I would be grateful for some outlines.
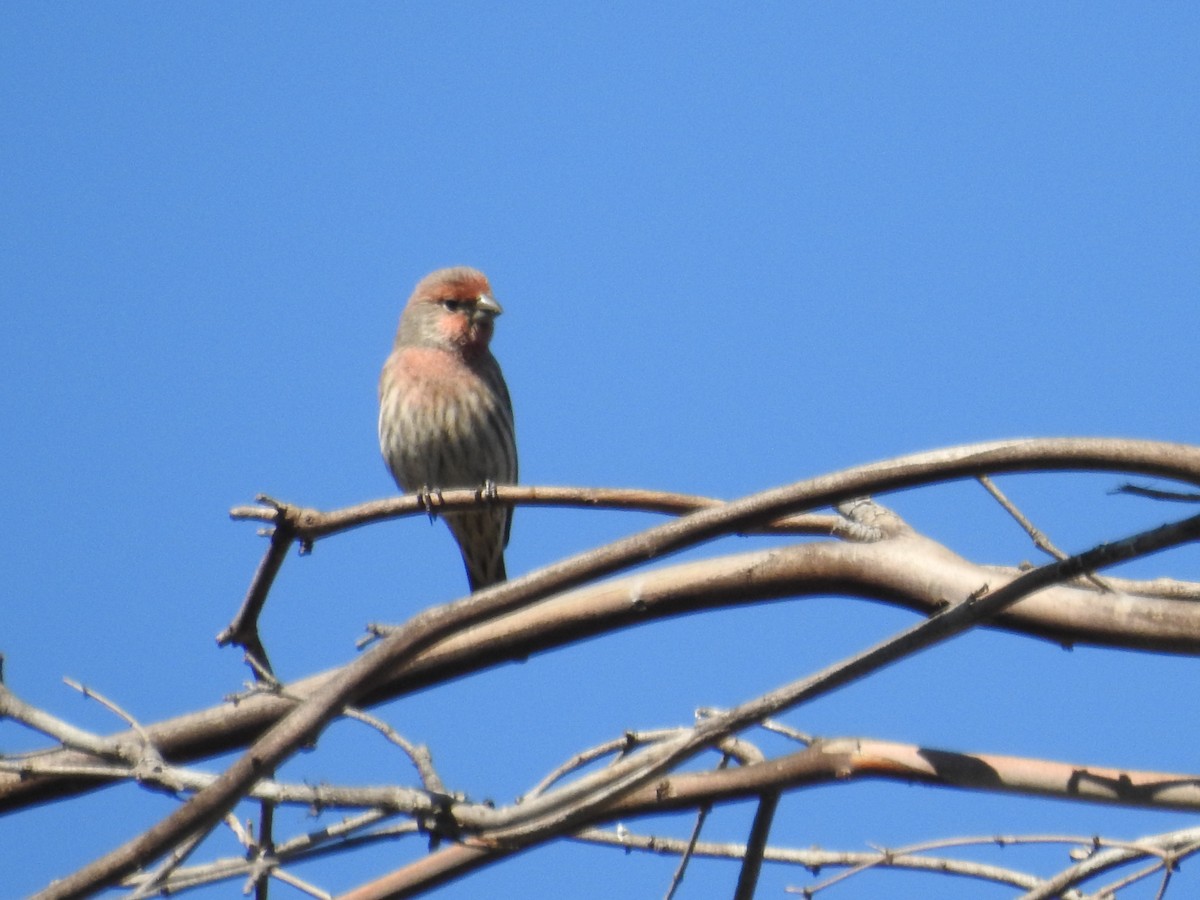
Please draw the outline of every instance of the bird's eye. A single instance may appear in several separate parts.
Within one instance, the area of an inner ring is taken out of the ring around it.
[[[459,312],[465,309],[466,305],[465,301],[454,299],[446,299],[441,301],[441,304],[448,312],[453,313]]]

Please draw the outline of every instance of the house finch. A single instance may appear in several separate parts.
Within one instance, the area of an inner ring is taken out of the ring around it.
[[[383,367],[379,386],[380,412],[378,427],[381,452],[397,484],[405,492],[477,487],[495,483],[516,483],[517,461],[511,400],[500,369],[488,346],[493,333],[494,319],[503,310],[494,299],[486,276],[473,268],[459,267],[437,270],[418,282],[401,316],[393,348]],[[503,552],[509,537],[513,509],[496,505],[443,515],[459,545],[472,591],[506,580]]]

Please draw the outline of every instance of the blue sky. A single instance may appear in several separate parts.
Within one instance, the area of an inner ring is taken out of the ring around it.
[[[60,684],[63,674],[85,681],[148,721],[209,704],[246,678],[237,653],[212,644],[239,601],[264,545],[226,510],[259,492],[330,509],[395,492],[377,453],[375,382],[404,299],[421,274],[450,263],[484,268],[505,308],[494,345],[514,397],[524,482],[675,489],[726,497],[905,452],[999,437],[1108,434],[1200,443],[1200,426],[1177,401],[1194,390],[1200,268],[1200,12],[1186,4],[532,4],[74,3],[10,6],[0,29],[0,235],[3,494],[0,631],[6,682],[26,698],[89,728],[112,730],[113,719]],[[686,723],[695,707],[742,701],[910,623],[910,614],[836,598],[782,603],[668,623],[532,660],[383,710],[410,738],[430,744],[449,784],[508,801],[573,752],[629,729]],[[1187,660],[1083,649],[1070,653],[1024,639],[985,633],[964,638],[791,715],[795,728],[1092,762],[1194,771],[1194,665]],[[466,584],[449,534],[416,518],[342,536],[287,564],[263,623],[280,674],[296,677],[346,660],[362,625],[458,597]],[[967,833],[1050,831],[1131,837],[1182,825],[1189,818],[866,784],[804,793],[784,805],[777,842],[851,849]],[[3,893],[28,893],[165,814],[171,801],[126,789],[0,821],[0,841],[26,861]],[[674,863],[567,846],[542,850],[443,890],[439,897],[502,895],[532,882],[573,897],[662,894]],[[1106,494],[1111,478],[1013,482],[1012,494],[1069,551],[1156,523],[1174,512]],[[890,499],[918,527],[985,563],[1038,558],[1000,512],[969,485]],[[507,563],[516,574],[651,524],[645,515],[520,510]],[[363,780],[410,777],[386,747],[363,760],[362,735],[339,725],[322,752],[295,763],[294,777],[335,778],[348,751]],[[962,885],[886,874],[848,883],[828,896],[961,896]],[[306,874],[342,890],[420,848],[403,844],[380,859]],[[700,864],[683,897],[728,897],[735,867]],[[1132,572],[1195,579],[1198,557],[1190,550],[1144,562]],[[750,811],[738,807],[712,820],[713,839],[743,840]],[[761,897],[807,881],[805,873],[768,868]],[[99,816],[122,824],[95,837],[76,830]],[[0,725],[0,746],[28,745],[14,726]]]

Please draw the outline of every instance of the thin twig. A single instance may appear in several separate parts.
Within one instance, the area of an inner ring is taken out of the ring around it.
[[[140,900],[159,892],[161,885],[168,880],[174,871],[187,860],[208,834],[205,832],[192,835],[183,841],[168,854],[164,858],[156,869],[139,882],[130,900]]]
[[[871,869],[889,866],[892,859],[927,853],[931,851],[976,846],[997,846],[1001,847],[1060,844],[1082,847],[1090,853],[1101,847],[1132,847],[1128,843],[1092,836],[1061,834],[1030,834],[1026,835],[997,835],[944,838],[919,842],[895,848],[877,848],[878,857],[864,861],[807,888],[808,892],[813,895]],[[1137,850],[1145,849],[1138,845]]]
[[[284,506],[263,495],[259,495],[260,502],[271,504],[277,516],[269,545],[253,576],[242,604],[231,623],[217,636],[218,647],[232,643],[240,646],[266,671],[271,672],[269,659],[258,632],[258,620],[272,585],[286,557],[296,533],[289,519],[280,514]]]
[[[987,475],[980,475],[977,479],[982,485],[1022,527],[1030,537],[1035,546],[1052,557],[1059,560],[1067,558],[1067,554],[1060,550],[1049,538],[1046,534],[1035,526],[998,487]],[[1084,577],[1105,592],[1114,592],[1112,588],[1092,573],[1086,573]]]
[[[138,720],[109,698],[73,679],[64,676],[64,683],[82,693],[85,697],[95,700],[119,718],[126,722],[137,736],[137,753],[136,757],[123,753],[124,758],[134,762],[133,776],[141,779],[154,781],[173,791],[179,790],[179,786],[169,781],[167,774],[169,769],[149,734]]]
[[[712,810],[712,803],[700,804],[686,848],[681,855],[665,896],[665,900],[672,900],[678,889],[681,885],[704,825]],[[728,765],[730,758],[727,754],[718,763],[717,770],[725,769]]]
[[[287,884],[300,891],[320,900],[333,900],[333,895],[300,878],[285,871],[277,869],[271,873],[273,877]]]
[[[64,677],[63,682],[80,693],[86,698],[95,700],[115,715],[125,721],[147,744],[151,743],[149,737],[136,719],[117,704],[102,694],[69,677]]]
[[[409,758],[422,781],[423,787],[432,795],[446,796],[445,786],[433,766],[432,757],[427,747],[415,745],[382,720],[356,707],[347,707],[342,711],[346,717],[364,724],[382,734],[385,739],[399,747]],[[304,699],[291,691],[247,652],[246,661],[255,672],[258,679],[251,687],[251,693],[267,693],[299,703]]]
[[[766,730],[774,732],[799,743],[809,746],[813,743],[814,737],[810,734],[798,730],[784,724],[771,719],[767,719],[762,722],[760,726]]]
[[[519,798],[517,802],[522,802],[542,794],[551,786],[569,774],[601,758],[615,753],[624,755],[635,747],[649,743],[659,742],[669,737],[677,736],[682,730],[680,728],[645,731],[627,731],[622,737],[613,739],[575,754],[540,780],[535,786]]]
[[[363,503],[330,511],[297,506],[259,495],[260,506],[236,506],[229,511],[234,520],[255,520],[279,525],[286,522],[295,538],[311,542],[376,522],[415,515],[440,513],[472,508],[484,502],[536,507],[563,507],[647,512],[679,516],[725,505],[721,499],[674,492],[620,488],[495,485],[495,492],[482,499],[477,489],[440,490],[435,504],[420,492]],[[842,516],[805,514],[790,516],[755,527],[752,532],[834,536],[843,534],[847,524]]]
[[[417,834],[417,824],[411,823],[386,827],[369,832],[357,834],[391,814],[373,810],[290,840],[277,846],[270,871],[272,876],[288,882],[287,874],[278,867],[286,863],[317,859],[330,853],[356,849],[384,841]],[[217,882],[249,877],[261,863],[242,856],[234,858],[220,858],[211,862],[176,870],[157,892],[171,895],[187,889]],[[134,884],[135,878],[124,881],[125,887]]]
[[[1111,494],[1126,494],[1171,502],[1182,502],[1191,503],[1200,502],[1200,493],[1190,492],[1176,492],[1125,483],[1112,490]]]
[[[123,746],[118,742],[95,735],[68,723],[28,703],[17,696],[6,686],[0,684],[0,718],[12,719],[59,742],[65,747],[104,759],[124,759]]]
[[[768,718],[759,723],[759,727],[767,731],[779,734],[791,740],[809,747],[815,740],[813,736],[799,731],[776,720]],[[696,713],[706,718],[726,711],[716,707],[702,707]]]
[[[402,750],[410,759],[417,771],[425,790],[432,795],[448,796],[445,785],[433,766],[432,755],[427,746],[411,743],[397,731],[382,720],[360,709],[353,707],[346,707],[343,712],[349,718],[363,723],[374,729]]]
[[[1063,891],[1101,873],[1123,865],[1152,851],[1147,848],[1153,844],[1158,852],[1190,847],[1190,852],[1195,852],[1200,846],[1200,828],[1190,828],[1142,839],[1135,844],[1144,846],[1117,848],[1094,854],[1088,858],[1064,870],[1023,895],[1020,900],[1048,900],[1057,896]],[[1150,874],[1158,866],[1144,871]]]
[[[1164,896],[1179,861],[1200,851],[1200,842],[1194,842],[1179,848],[1161,850],[1153,846],[1147,847],[1144,839],[1130,848],[1135,852],[1152,857],[1157,857],[1158,861],[1128,874],[1103,886],[1095,894],[1101,897],[1116,897],[1125,887],[1146,879],[1161,871],[1162,875],[1155,897],[1160,898]]]
[[[986,864],[943,857],[897,855],[888,860],[887,865],[896,869],[942,875],[946,874],[992,882],[1021,889],[1028,889],[1040,884],[1041,879],[1029,874]],[[571,840],[589,844],[624,848],[626,853],[635,850],[663,855],[678,855],[686,850],[687,840],[656,835],[640,835],[626,831],[624,835],[597,828],[589,828],[571,836]],[[859,851],[836,851],[767,847],[764,853],[764,860],[815,869],[852,866],[874,861],[878,854]],[[741,859],[745,853],[745,845],[702,841],[695,845],[694,856],[719,859]],[[805,889],[787,888],[788,893],[802,893]]]

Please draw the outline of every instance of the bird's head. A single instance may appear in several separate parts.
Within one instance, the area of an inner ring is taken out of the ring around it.
[[[403,312],[397,336],[397,344],[412,346],[433,346],[456,351],[468,356],[483,352],[492,338],[495,317],[503,311],[492,295],[490,284],[482,272],[466,266],[436,270],[418,283]]]

